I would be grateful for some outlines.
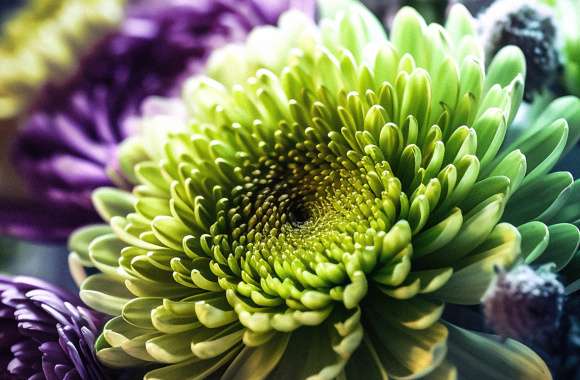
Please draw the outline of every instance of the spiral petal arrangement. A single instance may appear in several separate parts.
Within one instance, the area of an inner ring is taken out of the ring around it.
[[[93,347],[95,342],[98,327],[102,327],[102,316],[84,307],[79,299],[54,286],[34,278],[0,276],[0,378],[7,380],[35,379],[66,380],[79,379],[86,380],[102,380],[107,378],[104,368],[97,362]]]
[[[124,0],[90,0],[81,2],[65,0],[32,0],[3,26],[0,42],[0,118],[16,117],[29,104],[37,91],[48,81],[61,80],[76,67],[78,56],[94,41],[120,22],[123,12]]]
[[[525,60],[518,48],[509,47],[499,52],[485,72],[483,50],[476,39],[473,19],[461,5],[452,9],[446,26],[427,25],[414,9],[404,8],[396,15],[390,41],[376,20],[359,3],[327,1],[323,3],[320,27],[298,13],[285,13],[278,28],[259,29],[251,34],[245,47],[228,47],[211,58],[207,77],[196,77],[187,84],[183,100],[189,112],[188,121],[166,126],[164,137],[133,139],[122,151],[120,162],[137,184],[132,192],[103,187],[93,194],[95,206],[107,223],[78,230],[69,241],[72,257],[101,271],[83,282],[80,296],[89,305],[112,316],[97,343],[98,359],[113,367],[158,363],[145,379],[202,378],[217,373],[224,378],[427,378],[546,379],[551,377],[542,360],[528,348],[510,339],[503,344],[485,335],[465,330],[440,319],[446,303],[477,305],[494,275],[494,267],[508,268],[521,259],[533,264],[553,262],[573,280],[578,268],[578,199],[572,195],[579,187],[569,173],[548,173],[563,152],[579,139],[578,98],[557,99],[530,129],[506,148],[501,144],[523,96]],[[153,124],[172,121],[158,117]],[[569,200],[575,207],[562,208]]]

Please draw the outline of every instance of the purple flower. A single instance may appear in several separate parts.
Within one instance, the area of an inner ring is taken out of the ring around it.
[[[490,286],[482,300],[484,313],[487,322],[500,336],[513,338],[528,342],[540,341],[549,337],[557,328],[561,319],[565,295],[564,286],[559,281],[549,265],[535,270],[525,265],[520,265],[508,272],[499,271],[497,278]]]
[[[46,86],[16,139],[14,154],[16,167],[29,186],[30,194],[21,202],[15,203],[10,199],[0,202],[0,233],[41,241],[63,241],[73,228],[98,220],[92,207],[90,197],[92,190],[100,186],[111,185],[111,176],[117,170],[116,149],[119,143],[132,133],[143,100],[152,95],[169,96],[176,95],[183,79],[202,70],[205,62],[212,50],[230,42],[242,40],[254,26],[275,23],[282,12],[290,7],[300,9],[312,15],[314,11],[314,0],[195,0],[149,1],[145,0],[133,4],[127,11],[127,16],[119,30],[103,39],[80,63],[78,72],[64,84]]]
[[[0,379],[13,380],[27,379],[70,380],[100,380],[106,378],[106,374],[98,362],[93,349],[98,328],[103,321],[100,315],[84,307],[78,298],[41,280],[27,277],[11,277],[0,276]]]

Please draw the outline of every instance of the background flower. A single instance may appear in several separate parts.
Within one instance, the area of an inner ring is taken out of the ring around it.
[[[102,316],[84,307],[78,298],[56,287],[37,279],[25,277],[11,277],[0,276],[0,378],[8,380],[33,379],[67,379],[102,380],[106,378],[106,374],[96,359],[94,352],[95,337],[103,321]]]
[[[359,3],[325,1],[319,27],[294,11],[282,16],[278,26],[253,30],[244,46],[229,46],[210,58],[207,77],[194,77],[185,87],[183,99],[191,119],[181,131],[172,129],[164,138],[144,139],[121,152],[120,163],[133,162],[136,186],[132,192],[105,187],[94,192],[94,203],[107,224],[80,229],[70,240],[72,256],[101,270],[83,281],[80,297],[96,309],[112,315],[97,346],[97,356],[112,367],[156,363],[162,367],[149,372],[145,379],[173,379],[195,374],[203,378],[223,370],[223,377],[354,378],[426,378],[547,379],[551,376],[544,362],[528,348],[511,339],[501,344],[495,337],[468,331],[441,319],[445,304],[478,305],[498,266],[508,268],[520,260],[535,265],[552,261],[557,271],[569,274],[566,285],[571,292],[577,275],[579,232],[576,225],[578,200],[567,197],[579,184],[566,172],[549,173],[560,156],[576,143],[580,135],[580,99],[568,97],[555,100],[526,132],[503,147],[504,137],[524,97],[525,57],[515,46],[502,49],[486,67],[474,20],[462,6],[453,7],[445,27],[427,23],[413,9],[404,8],[396,16],[389,41],[380,24]]]
[[[131,134],[143,100],[152,95],[175,95],[183,78],[201,70],[206,58],[213,49],[226,43],[242,40],[253,26],[274,22],[282,10],[292,6],[313,14],[313,2],[279,0],[265,4],[254,0],[236,1],[226,0],[174,1],[142,1],[130,7],[120,29],[99,42],[81,62],[76,75],[62,84],[50,84],[45,87],[18,136],[15,149],[15,161],[19,174],[29,183],[30,195],[21,200],[3,199],[0,228],[3,233],[31,239],[62,241],[73,228],[95,220],[96,216],[90,203],[90,193],[96,187],[111,184],[110,175],[122,186],[125,179],[115,176],[117,172],[116,149],[118,144]]]
[[[48,81],[60,81],[78,64],[78,56],[96,39],[103,35],[120,21],[123,13],[124,0],[89,0],[81,2],[73,0],[30,0],[2,25],[2,32],[0,36],[0,119],[16,117],[35,97],[36,91]]]

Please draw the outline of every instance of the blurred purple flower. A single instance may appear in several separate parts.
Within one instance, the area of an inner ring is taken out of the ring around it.
[[[151,95],[171,96],[177,94],[183,79],[202,70],[205,62],[212,50],[227,43],[242,40],[255,25],[274,24],[282,12],[290,8],[300,9],[313,16],[315,0],[173,0],[169,1],[145,0],[133,4],[127,11],[127,16],[119,30],[103,40],[83,59],[75,76],[63,85],[47,85],[18,136],[15,143],[14,156],[16,167],[29,186],[29,194],[16,203],[13,199],[0,199],[0,233],[33,240],[61,242],[75,228],[98,220],[91,204],[90,197],[92,189],[111,184],[109,173],[117,171],[116,150],[118,144],[132,133],[133,120],[139,116],[142,101]]]
[[[0,276],[0,379],[13,380],[27,379],[34,380],[46,379],[51,380],[100,380],[106,378],[106,374],[96,358],[94,351],[95,336],[98,334],[97,329],[103,321],[100,315],[82,306],[82,302],[76,297],[43,281],[33,278]]]

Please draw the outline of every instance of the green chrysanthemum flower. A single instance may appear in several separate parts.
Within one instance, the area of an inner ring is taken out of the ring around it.
[[[80,288],[84,302],[113,316],[97,343],[98,358],[110,366],[158,364],[145,379],[200,379],[218,371],[225,378],[381,378],[548,379],[551,375],[539,357],[523,345],[464,330],[440,319],[445,303],[478,304],[498,266],[506,268],[521,260],[531,264],[555,262],[558,270],[566,267],[571,280],[580,261],[577,256],[579,207],[577,185],[569,173],[546,173],[579,135],[580,101],[574,97],[556,100],[536,122],[510,146],[502,148],[503,139],[522,98],[525,64],[523,53],[511,46],[499,52],[485,74],[482,49],[475,38],[472,18],[462,6],[453,7],[446,27],[427,25],[415,11],[405,7],[396,17],[390,42],[377,22],[359,5],[348,3],[333,8],[323,1],[323,19],[317,28],[296,12],[284,15],[278,28],[257,29],[243,47],[229,47],[212,58],[208,71],[213,78],[194,78],[186,87],[184,99],[191,119],[187,124],[166,116],[150,119],[144,135],[125,143],[120,164],[137,184],[132,193],[104,188],[94,193],[96,207],[110,225],[83,228],[71,238],[72,261],[95,265],[102,273],[90,276]]]
[[[84,52],[93,41],[101,36],[120,21],[123,14],[124,0],[86,0],[81,2],[74,0],[30,0],[25,7],[3,25],[0,37],[0,118],[15,118],[31,100],[36,91],[49,79],[53,81],[61,79],[76,66],[78,54]]]

